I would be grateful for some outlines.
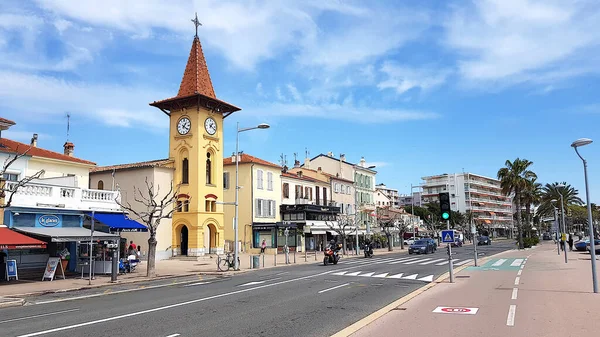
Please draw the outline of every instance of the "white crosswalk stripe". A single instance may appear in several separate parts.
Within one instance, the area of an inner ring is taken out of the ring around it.
[[[497,267],[501,266],[505,261],[506,263],[507,259],[500,259],[491,265],[493,266],[491,267]]]
[[[474,260],[471,259],[466,259],[468,260],[464,260],[457,263],[454,263],[455,266],[458,266],[469,263],[470,262]]]
[[[518,267],[523,263],[524,259],[515,259],[511,264],[510,266],[513,267]]]
[[[416,273],[404,276],[404,273],[399,273],[391,275],[388,273],[375,274],[375,272],[361,272],[363,271],[353,272],[349,273],[348,271],[333,273],[330,275],[341,276],[362,277],[366,277],[382,279],[410,280],[413,280],[425,282],[432,282],[435,275],[426,275],[424,276]]]
[[[402,263],[414,260],[418,260],[418,258],[405,258],[403,259],[402,259],[389,263],[391,265],[395,264]]]
[[[427,258],[423,259],[419,259],[414,261],[404,263],[402,264],[409,265],[419,263],[423,261],[431,260],[431,258]]]
[[[439,259],[437,259],[425,262],[419,263],[419,265],[426,265],[442,261],[442,260],[446,260],[443,258]]]

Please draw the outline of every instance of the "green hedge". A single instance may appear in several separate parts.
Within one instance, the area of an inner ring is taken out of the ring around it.
[[[539,242],[539,238],[536,236],[532,237],[529,237],[523,238],[524,247],[527,248],[531,248],[532,246],[536,246]]]

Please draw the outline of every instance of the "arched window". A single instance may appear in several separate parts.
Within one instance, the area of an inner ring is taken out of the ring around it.
[[[102,180],[99,180],[98,182],[97,189],[99,190],[103,190],[104,188],[104,184]]]
[[[189,182],[189,163],[188,158],[184,158],[182,162],[182,184],[188,184]]]
[[[208,185],[212,184],[211,179],[212,173],[211,156],[210,152],[207,153],[206,166],[206,184]]]

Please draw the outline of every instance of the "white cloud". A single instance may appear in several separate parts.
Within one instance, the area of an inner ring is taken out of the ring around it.
[[[282,93],[281,89],[278,85],[276,88],[276,95],[277,99],[281,101],[285,101],[286,99],[286,98]]]
[[[299,101],[303,100],[302,99],[300,92],[298,90],[293,84],[289,83],[287,86],[288,90],[294,99],[294,100]]]
[[[464,8],[456,8],[445,25],[447,32],[446,45],[458,52],[460,73],[467,81],[478,82],[487,82],[502,81],[511,84],[521,82],[552,82],[580,75],[598,68],[596,60],[588,60],[589,56],[597,55],[600,38],[600,31],[596,28],[600,18],[600,8],[597,2],[582,0],[486,0],[474,3],[474,7]]]
[[[402,94],[411,89],[416,88],[423,90],[429,90],[443,84],[451,72],[447,69],[437,69],[434,67],[413,68],[401,66],[396,63],[391,62],[387,62],[382,65],[381,71],[388,77],[377,85],[379,89],[394,89],[398,94]]]
[[[167,117],[160,111],[146,105],[159,97],[170,97],[166,93],[141,87],[127,87],[115,85],[91,84],[79,82],[72,82],[51,77],[23,74],[5,71],[0,71],[0,95],[2,99],[0,106],[15,113],[22,119],[38,120],[43,117],[62,116],[66,111],[86,117],[103,124],[112,126],[149,128],[153,130],[168,128]]]
[[[64,31],[65,31],[71,27],[73,26],[72,22],[63,19],[59,19],[55,21],[54,20],[54,25],[58,32],[62,35]]]
[[[10,129],[12,130],[7,130],[2,133],[3,137],[14,140],[29,144],[34,133],[38,133],[38,141],[48,140],[54,138],[48,134],[31,131],[18,131]]]

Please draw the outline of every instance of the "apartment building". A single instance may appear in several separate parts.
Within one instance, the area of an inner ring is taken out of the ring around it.
[[[448,192],[450,196],[452,210],[464,213],[468,211],[473,212],[476,223],[492,230],[498,235],[505,235],[513,229],[513,213],[512,198],[509,196],[503,196],[499,180],[472,173],[454,173],[423,177],[422,191],[423,203],[438,202],[438,194],[442,192]]]
[[[423,205],[422,196],[421,198],[422,193],[420,192],[413,192],[411,196],[411,194],[403,194],[399,195],[398,200],[399,207],[404,207],[413,205],[416,206],[421,206]]]
[[[381,184],[376,185],[376,190],[389,198],[391,203],[391,206],[395,207],[399,207],[400,205],[400,196],[397,189],[388,188],[385,184],[381,183]]]

